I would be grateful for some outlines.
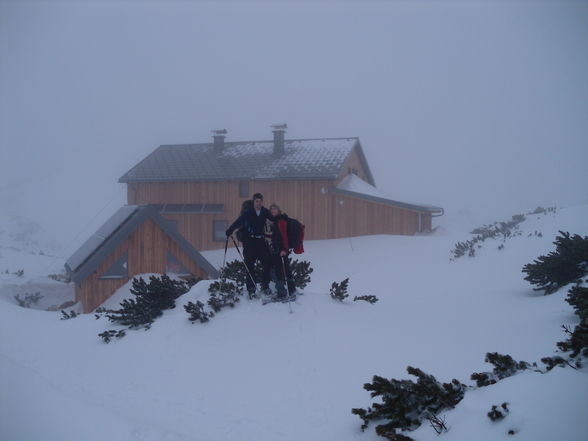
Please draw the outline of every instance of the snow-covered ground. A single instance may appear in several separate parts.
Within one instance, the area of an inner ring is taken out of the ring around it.
[[[564,301],[566,289],[545,297],[524,281],[521,266],[554,249],[552,243],[559,229],[588,236],[588,205],[560,209],[554,214],[530,216],[521,225],[523,234],[506,241],[499,251],[500,241],[486,241],[473,258],[448,259],[453,245],[469,236],[446,225],[432,236],[376,236],[305,243],[305,256],[313,265],[312,282],[295,302],[293,315],[283,303],[261,306],[258,302],[244,300],[233,309],[225,309],[207,324],[190,324],[182,305],[206,296],[209,282],[200,282],[178,301],[178,307],[165,313],[148,331],[130,331],[121,339],[105,345],[96,334],[115,327],[91,314],[61,321],[61,313],[18,307],[12,296],[36,289],[46,296],[44,306],[70,299],[72,286],[43,277],[60,269],[54,258],[31,253],[30,247],[0,247],[0,271],[24,269],[24,275],[0,274],[0,441],[67,440],[125,441],[236,440],[276,441],[379,440],[372,427],[362,434],[359,421],[350,408],[368,406],[371,400],[362,386],[375,374],[390,378],[407,378],[406,365],[416,366],[446,382],[453,378],[470,385],[469,374],[492,369],[484,360],[485,353],[495,351],[531,362],[555,353],[555,343],[564,338],[561,325],[578,323],[571,307]],[[439,436],[426,424],[409,435],[417,440],[588,440],[588,369],[556,368],[546,375],[527,371],[488,387],[469,391],[456,409],[443,413],[450,431]],[[330,284],[350,276],[350,300],[339,304],[329,297]],[[492,405],[509,401],[511,412],[504,420],[493,424],[486,415]],[[381,300],[374,305],[350,301],[354,295],[373,294]],[[204,253],[215,264],[222,262],[222,250]],[[126,287],[116,294],[116,301],[129,294]]]

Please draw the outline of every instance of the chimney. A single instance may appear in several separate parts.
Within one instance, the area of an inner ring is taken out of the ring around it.
[[[225,137],[227,133],[227,129],[221,129],[219,130],[212,130],[214,142],[214,150],[217,154],[218,153],[222,152],[223,149],[225,144]]]
[[[285,153],[284,146],[284,140],[285,132],[287,128],[287,124],[283,123],[285,124],[273,125],[271,126],[273,130],[272,130],[274,137],[274,146],[273,151],[275,155],[281,155]]]

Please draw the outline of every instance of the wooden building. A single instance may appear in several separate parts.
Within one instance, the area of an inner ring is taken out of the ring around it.
[[[83,312],[87,314],[99,306],[119,288],[136,275],[149,273],[170,274],[187,278],[218,278],[218,271],[183,237],[176,230],[174,224],[164,219],[155,207],[147,206],[128,205],[121,208],[92,236],[69,258],[65,266],[75,285],[75,300],[81,303]]]
[[[388,234],[411,235],[432,230],[432,218],[443,214],[442,208],[395,201],[379,193],[358,138],[300,139],[284,140],[285,126],[274,129],[274,139],[269,141],[225,142],[225,131],[216,131],[213,143],[177,145],[162,145],[122,176],[119,181],[126,184],[128,204],[151,204],[198,250],[218,249],[224,246],[225,230],[238,215],[243,201],[257,192],[263,193],[266,205],[275,201],[292,217],[300,219],[306,226],[306,239],[329,239],[361,235]]]

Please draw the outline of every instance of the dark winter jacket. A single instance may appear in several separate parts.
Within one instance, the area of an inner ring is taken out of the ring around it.
[[[262,207],[258,216],[254,209],[252,210],[247,210],[239,216],[227,230],[227,235],[231,234],[238,228],[242,228],[248,237],[264,237],[264,228],[266,220],[273,221],[273,217],[267,208]]]

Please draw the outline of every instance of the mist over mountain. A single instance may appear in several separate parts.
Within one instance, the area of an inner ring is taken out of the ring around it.
[[[126,202],[125,189],[116,179],[160,144],[209,142],[211,129],[228,128],[228,141],[272,139],[269,124],[288,122],[287,138],[359,136],[380,189],[396,199],[438,205],[447,209],[440,223],[471,217],[472,224],[490,221],[540,205],[572,205],[587,202],[588,118],[588,4],[581,2],[521,2],[377,2],[345,3],[233,2],[203,3],[167,2],[2,2],[0,6],[0,204],[6,214],[27,216],[61,241],[79,243],[89,231]]]

